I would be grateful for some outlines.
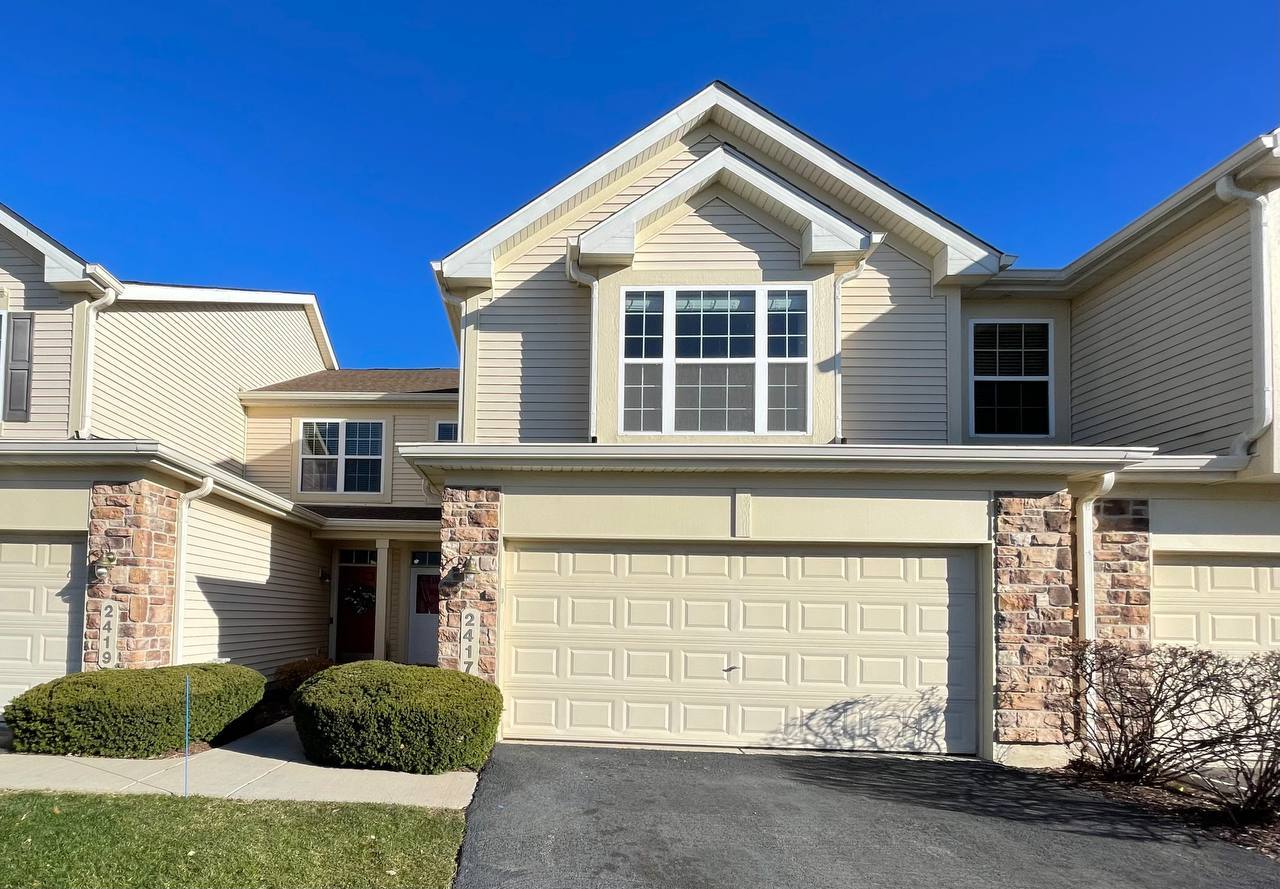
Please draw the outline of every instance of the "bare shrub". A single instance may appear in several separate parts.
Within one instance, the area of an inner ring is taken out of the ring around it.
[[[1112,781],[1152,784],[1163,783],[1201,770],[1220,756],[1223,749],[1232,745],[1240,723],[1232,718],[1229,694],[1236,670],[1232,660],[1216,652],[1175,646],[1153,646],[1114,641],[1082,641],[1071,644],[1070,657],[1079,693],[1071,699],[1076,759],[1096,768],[1102,777]]]
[[[1238,824],[1264,822],[1280,816],[1280,650],[1234,660],[1230,665],[1230,681],[1226,696],[1230,731],[1212,761],[1199,763],[1194,774]]]

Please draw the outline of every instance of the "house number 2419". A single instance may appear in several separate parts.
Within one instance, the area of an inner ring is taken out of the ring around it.
[[[463,609],[461,614],[460,637],[460,668],[462,672],[470,674],[477,674],[479,670],[479,638],[481,627],[480,612],[474,609]]]

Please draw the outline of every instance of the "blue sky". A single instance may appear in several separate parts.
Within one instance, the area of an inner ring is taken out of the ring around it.
[[[457,362],[427,265],[713,80],[721,78],[789,121],[1032,267],[1068,261],[1280,119],[1277,6],[1274,0],[1200,2],[826,3],[665,4],[634,20],[635,4],[452,3],[185,3],[17,3],[5,11],[6,58],[0,84],[0,199],[85,257],[128,279],[315,291],[344,366],[436,366]]]

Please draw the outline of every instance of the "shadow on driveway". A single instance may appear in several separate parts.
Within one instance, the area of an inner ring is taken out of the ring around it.
[[[1280,886],[1280,865],[1190,829],[1044,777],[965,759],[764,755],[501,744],[483,773],[470,811],[457,889],[754,889],[758,887],[900,887],[906,889],[1154,887],[1172,889]]]

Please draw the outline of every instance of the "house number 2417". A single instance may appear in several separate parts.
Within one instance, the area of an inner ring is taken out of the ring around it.
[[[480,613],[476,609],[463,609],[461,614],[460,637],[460,668],[462,672],[470,674],[477,674],[479,670],[479,638],[481,627]]]

